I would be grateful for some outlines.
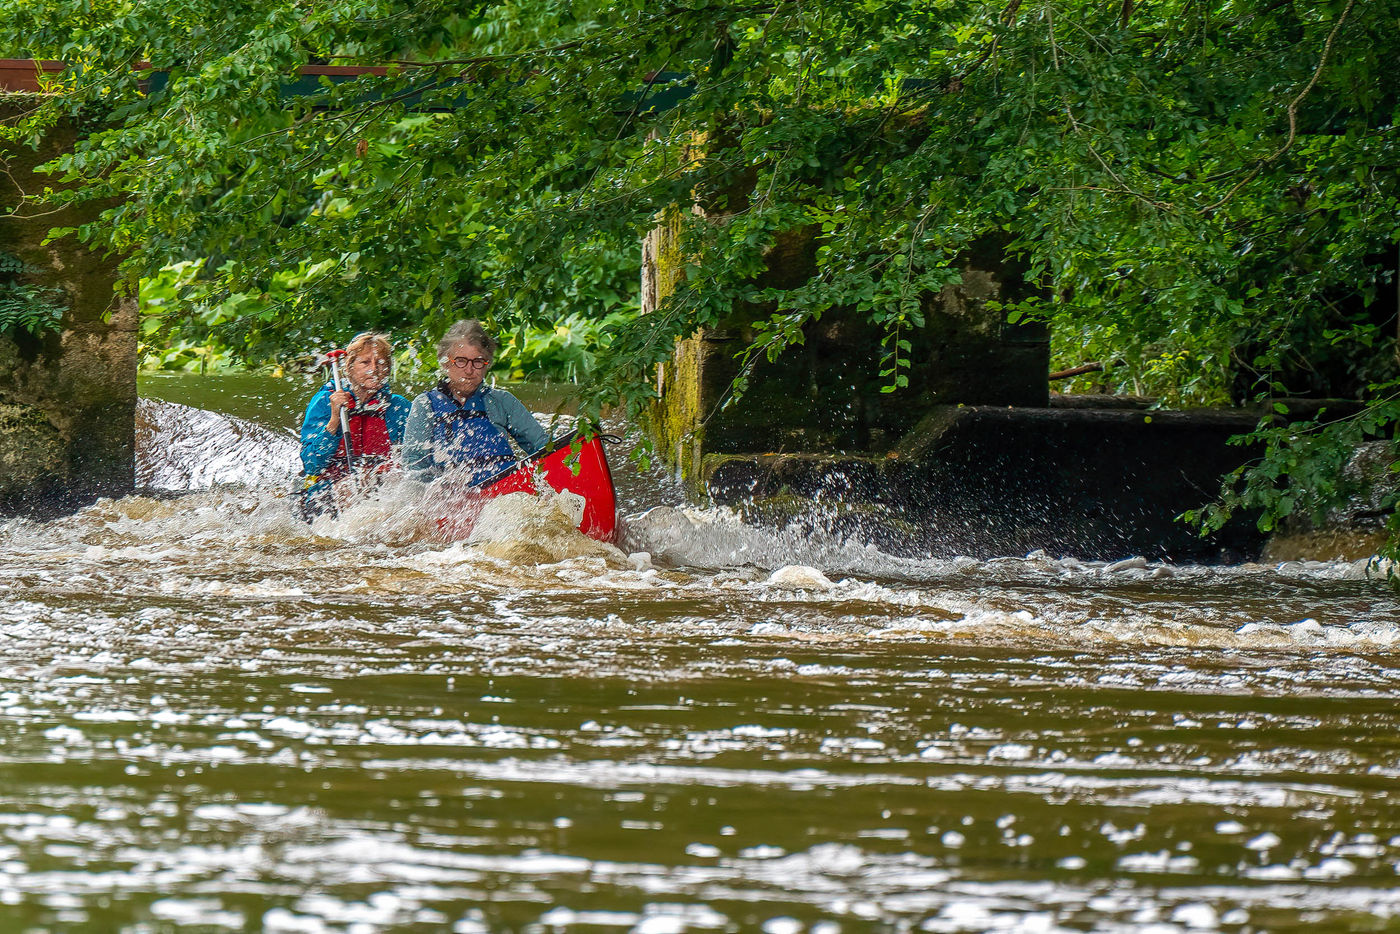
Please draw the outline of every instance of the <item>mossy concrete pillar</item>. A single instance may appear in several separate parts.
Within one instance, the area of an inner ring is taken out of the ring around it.
[[[910,342],[908,386],[890,394],[882,391],[889,379],[880,375],[886,332],[850,309],[832,309],[804,326],[804,343],[787,349],[777,361],[761,361],[748,378],[748,390],[735,404],[724,404],[740,365],[735,355],[756,336],[752,325],[772,313],[768,307],[736,307],[728,320],[678,343],[671,360],[658,368],[658,398],[647,426],[658,453],[690,481],[699,480],[702,460],[707,454],[880,452],[889,449],[934,406],[945,404],[1043,406],[1048,402],[1048,335],[1042,326],[1010,326],[994,302],[1011,303],[1030,294],[1022,266],[1005,252],[1003,241],[990,239],[972,244],[956,262],[962,281],[921,297],[925,325],[898,335]],[[656,309],[672,292],[684,267],[682,214],[677,208],[650,233],[643,244],[642,310]],[[766,255],[761,287],[793,288],[815,273],[817,231],[799,228],[779,238]]]
[[[0,322],[7,322],[0,330],[0,515],[52,515],[76,508],[102,496],[124,495],[133,489],[137,309],[134,285],[119,289],[118,259],[85,248],[71,237],[44,243],[52,227],[73,227],[94,221],[105,204],[89,204],[51,212],[29,200],[55,181],[34,169],[72,148],[79,132],[69,125],[51,129],[37,148],[15,144],[0,144],[5,171],[0,207]],[[0,120],[12,123],[36,103],[33,94],[0,95]],[[25,312],[42,314],[46,308],[57,316],[54,328],[33,333],[17,321]]]

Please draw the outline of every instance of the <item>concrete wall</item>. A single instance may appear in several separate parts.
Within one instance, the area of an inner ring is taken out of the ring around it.
[[[734,356],[755,337],[754,322],[766,319],[773,308],[736,306],[725,321],[679,342],[672,357],[657,373],[659,397],[646,426],[661,457],[676,466],[684,479],[697,483],[705,455],[772,452],[839,453],[888,450],[934,406],[949,404],[1043,406],[1048,400],[1048,335],[1042,326],[1006,326],[1002,313],[988,309],[988,301],[1014,301],[1028,293],[1019,264],[1006,256],[998,242],[973,244],[958,262],[963,282],[921,297],[925,325],[899,334],[910,342],[909,386],[891,394],[882,391],[889,378],[880,375],[885,331],[851,310],[833,309],[803,327],[804,342],[786,349],[777,361],[760,361],[749,377],[748,389],[736,403],[729,400],[730,386],[741,366]],[[681,216],[676,210],[650,233],[643,246],[642,310],[654,310],[671,293],[684,262]],[[761,286],[793,288],[815,273],[816,230],[790,230],[767,252]]]
[[[137,310],[134,284],[118,295],[117,260],[86,249],[69,237],[46,246],[43,241],[51,228],[91,223],[105,205],[95,204],[48,214],[23,199],[55,184],[54,177],[35,173],[34,169],[72,147],[79,131],[62,125],[49,133],[37,149],[7,144],[0,151],[6,172],[0,178],[0,252],[23,263],[23,271],[5,274],[6,280],[53,289],[65,308],[60,331],[36,337],[13,328],[0,331],[0,515],[48,516],[76,508],[101,496],[117,496],[130,492],[134,483],[134,438]],[[35,102],[31,94],[0,94],[0,120],[11,123]]]

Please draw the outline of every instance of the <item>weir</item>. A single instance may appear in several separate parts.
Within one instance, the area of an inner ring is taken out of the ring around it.
[[[736,356],[774,309],[737,306],[728,319],[678,342],[671,359],[658,369],[658,398],[646,426],[655,446],[697,499],[737,508],[750,522],[852,536],[896,555],[990,557],[1035,551],[1100,561],[1139,555],[1154,559],[1211,563],[1256,560],[1270,542],[1251,515],[1240,515],[1216,534],[1204,537],[1179,517],[1216,499],[1225,476],[1259,453],[1229,440],[1253,431],[1265,411],[1257,407],[1153,411],[1146,400],[1108,396],[1062,396],[1049,392],[1048,334],[1044,326],[1008,323],[1003,306],[1035,294],[1017,257],[998,239],[975,241],[955,263],[961,280],[919,300],[925,327],[910,332],[908,387],[882,392],[890,378],[880,376],[885,333],[852,310],[834,309],[803,327],[803,341],[773,361],[762,360],[748,375],[748,390],[735,398],[731,387],[742,366]],[[677,210],[651,231],[643,247],[643,312],[659,308],[684,275],[683,224]],[[778,238],[755,285],[790,289],[815,274],[816,236],[798,229]],[[1333,540],[1300,523],[1285,547],[1290,557],[1335,558]],[[1376,531],[1379,513],[1369,519],[1339,513],[1327,527],[1348,536]],[[1283,419],[1309,418],[1318,412],[1317,400],[1284,400]],[[694,208],[708,222],[725,223],[724,213]],[[1334,416],[1355,409],[1355,402],[1331,404]],[[1380,469],[1362,484],[1376,493]]]

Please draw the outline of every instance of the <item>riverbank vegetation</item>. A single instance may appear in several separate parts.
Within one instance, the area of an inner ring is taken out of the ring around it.
[[[149,278],[188,263],[152,332],[218,344],[251,361],[295,354],[369,326],[430,340],[457,316],[483,316],[523,348],[558,335],[550,360],[571,356],[585,404],[645,405],[673,340],[719,320],[739,302],[773,310],[756,349],[780,354],[808,322],[840,308],[886,327],[893,351],[883,365],[894,390],[902,379],[901,331],[920,325],[919,295],[957,279],[957,257],[990,236],[1026,262],[1042,297],[1005,310],[1051,323],[1058,366],[1105,363],[1078,384],[1151,393],[1171,405],[1346,394],[1368,403],[1359,416],[1280,427],[1261,422],[1266,455],[1228,490],[1220,507],[1261,506],[1273,517],[1324,508],[1350,445],[1391,434],[1397,418],[1396,269],[1400,261],[1400,139],[1397,129],[1400,0],[1079,2],[864,0],[860,2],[473,2],[193,0],[177,9],[143,0],[0,0],[0,33],[11,55],[65,60],[52,97],[12,134],[38,134],[50,120],[78,120],[91,131],[57,166],[51,200],[117,198],[103,223],[67,233],[130,256],[130,269]],[[683,279],[654,315],[636,316],[638,240],[675,204],[687,249]],[[777,238],[801,227],[820,237],[815,274],[800,281],[754,285]],[[357,77],[325,73],[345,64],[377,68]]]

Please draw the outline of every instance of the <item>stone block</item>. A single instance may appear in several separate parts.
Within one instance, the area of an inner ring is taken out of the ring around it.
[[[730,388],[741,367],[735,356],[757,337],[756,323],[768,319],[777,305],[736,305],[720,323],[678,343],[670,361],[658,368],[657,400],[646,423],[656,451],[690,483],[698,483],[705,455],[772,452],[826,454],[882,454],[890,441],[911,429],[931,406],[942,404],[1046,405],[1048,397],[1049,337],[1043,325],[1006,325],[1004,312],[993,303],[1015,302],[1037,291],[1025,279],[1026,270],[1001,238],[989,238],[970,245],[956,263],[962,281],[920,297],[921,326],[911,323],[896,335],[909,344],[900,373],[909,383],[895,392],[884,392],[892,377],[883,375],[891,334],[851,308],[833,308],[802,326],[802,341],[786,348],[776,360],[758,359],[747,376],[747,389],[736,399]],[[642,306],[646,313],[659,307],[673,291],[683,260],[684,212],[668,211],[643,244]],[[755,283],[766,288],[795,289],[815,274],[820,231],[808,226],[784,233],[764,254],[765,266]],[[709,223],[723,223],[723,217],[703,215]]]
[[[0,151],[7,171],[0,206],[8,214],[0,231],[0,252],[11,257],[7,281],[41,289],[64,309],[58,330],[36,336],[16,327],[0,331],[0,515],[54,515],[106,496],[123,495],[133,489],[137,309],[134,284],[121,279],[117,259],[88,249],[71,237],[45,243],[50,228],[91,223],[107,205],[92,203],[52,213],[25,200],[55,181],[35,169],[73,146],[79,130],[59,125],[35,148],[7,143]],[[0,120],[13,121],[33,99],[25,95],[0,96]]]

